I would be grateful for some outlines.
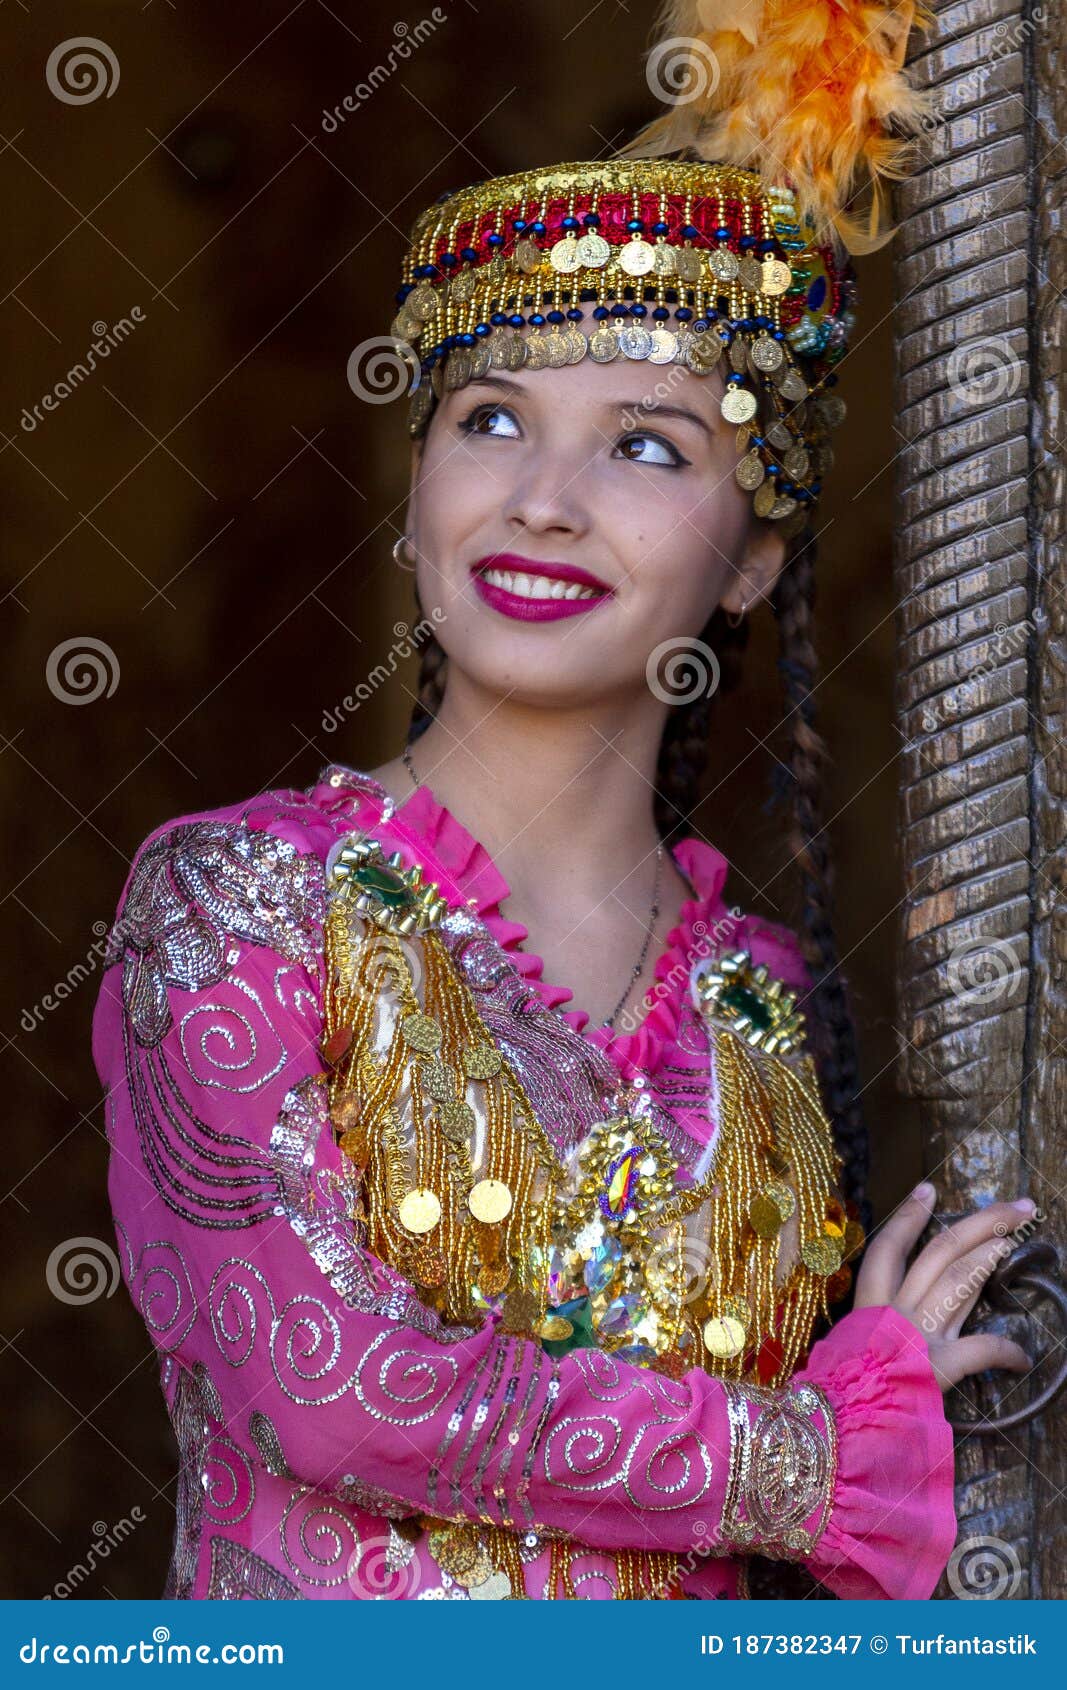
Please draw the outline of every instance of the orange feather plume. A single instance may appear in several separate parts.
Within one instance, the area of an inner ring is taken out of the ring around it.
[[[648,64],[648,85],[669,102],[667,111],[642,129],[621,156],[659,156],[679,152],[758,171],[768,185],[788,185],[825,239],[835,234],[851,253],[871,251],[891,237],[887,225],[888,182],[906,176],[911,150],[909,138],[930,114],[932,95],[912,88],[902,67],[910,29],[929,27],[933,19],[916,0],[665,0]]]

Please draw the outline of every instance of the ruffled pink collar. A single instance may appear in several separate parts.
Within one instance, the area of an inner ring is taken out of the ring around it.
[[[588,1026],[588,1013],[562,1007],[574,996],[571,989],[544,981],[542,958],[527,947],[528,929],[501,913],[511,889],[489,853],[424,784],[396,807],[381,785],[367,775],[334,763],[323,770],[313,796],[329,807],[357,798],[359,808],[352,825],[372,829],[387,850],[395,849],[421,863],[427,878],[438,883],[451,904],[466,903],[483,921],[524,981],[577,1032],[608,1054],[625,1076],[654,1073],[676,1044],[693,960],[715,948],[715,924],[728,915],[721,894],[730,866],[718,850],[693,835],[672,846],[673,859],[695,892],[685,901],[655,966],[650,1006],[632,1033]]]

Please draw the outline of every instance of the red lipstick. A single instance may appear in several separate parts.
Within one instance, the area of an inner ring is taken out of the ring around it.
[[[501,614],[523,621],[549,621],[581,614],[595,608],[613,595],[613,591],[604,581],[577,565],[555,562],[542,562],[508,552],[482,557],[470,569],[475,590],[483,601]]]

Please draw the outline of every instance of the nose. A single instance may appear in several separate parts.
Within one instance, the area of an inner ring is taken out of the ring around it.
[[[538,534],[559,533],[578,536],[588,531],[591,521],[585,494],[587,482],[580,459],[575,452],[539,450],[523,454],[523,461],[516,464],[515,475],[502,501],[502,515],[510,528]]]

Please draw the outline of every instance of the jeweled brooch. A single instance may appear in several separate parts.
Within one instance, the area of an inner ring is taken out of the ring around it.
[[[771,976],[765,964],[753,965],[751,954],[746,949],[720,953],[696,979],[697,1005],[704,1015],[724,1020],[732,1031],[754,1048],[775,1056],[789,1055],[802,1047],[805,1034],[805,1017],[796,1007],[796,993],[790,990],[781,979]]]
[[[330,873],[333,887],[349,899],[356,913],[366,917],[382,930],[404,936],[424,932],[438,925],[448,910],[447,900],[440,894],[438,883],[424,881],[421,864],[405,870],[398,850],[386,857],[379,842],[366,836],[349,839],[332,858]]]

